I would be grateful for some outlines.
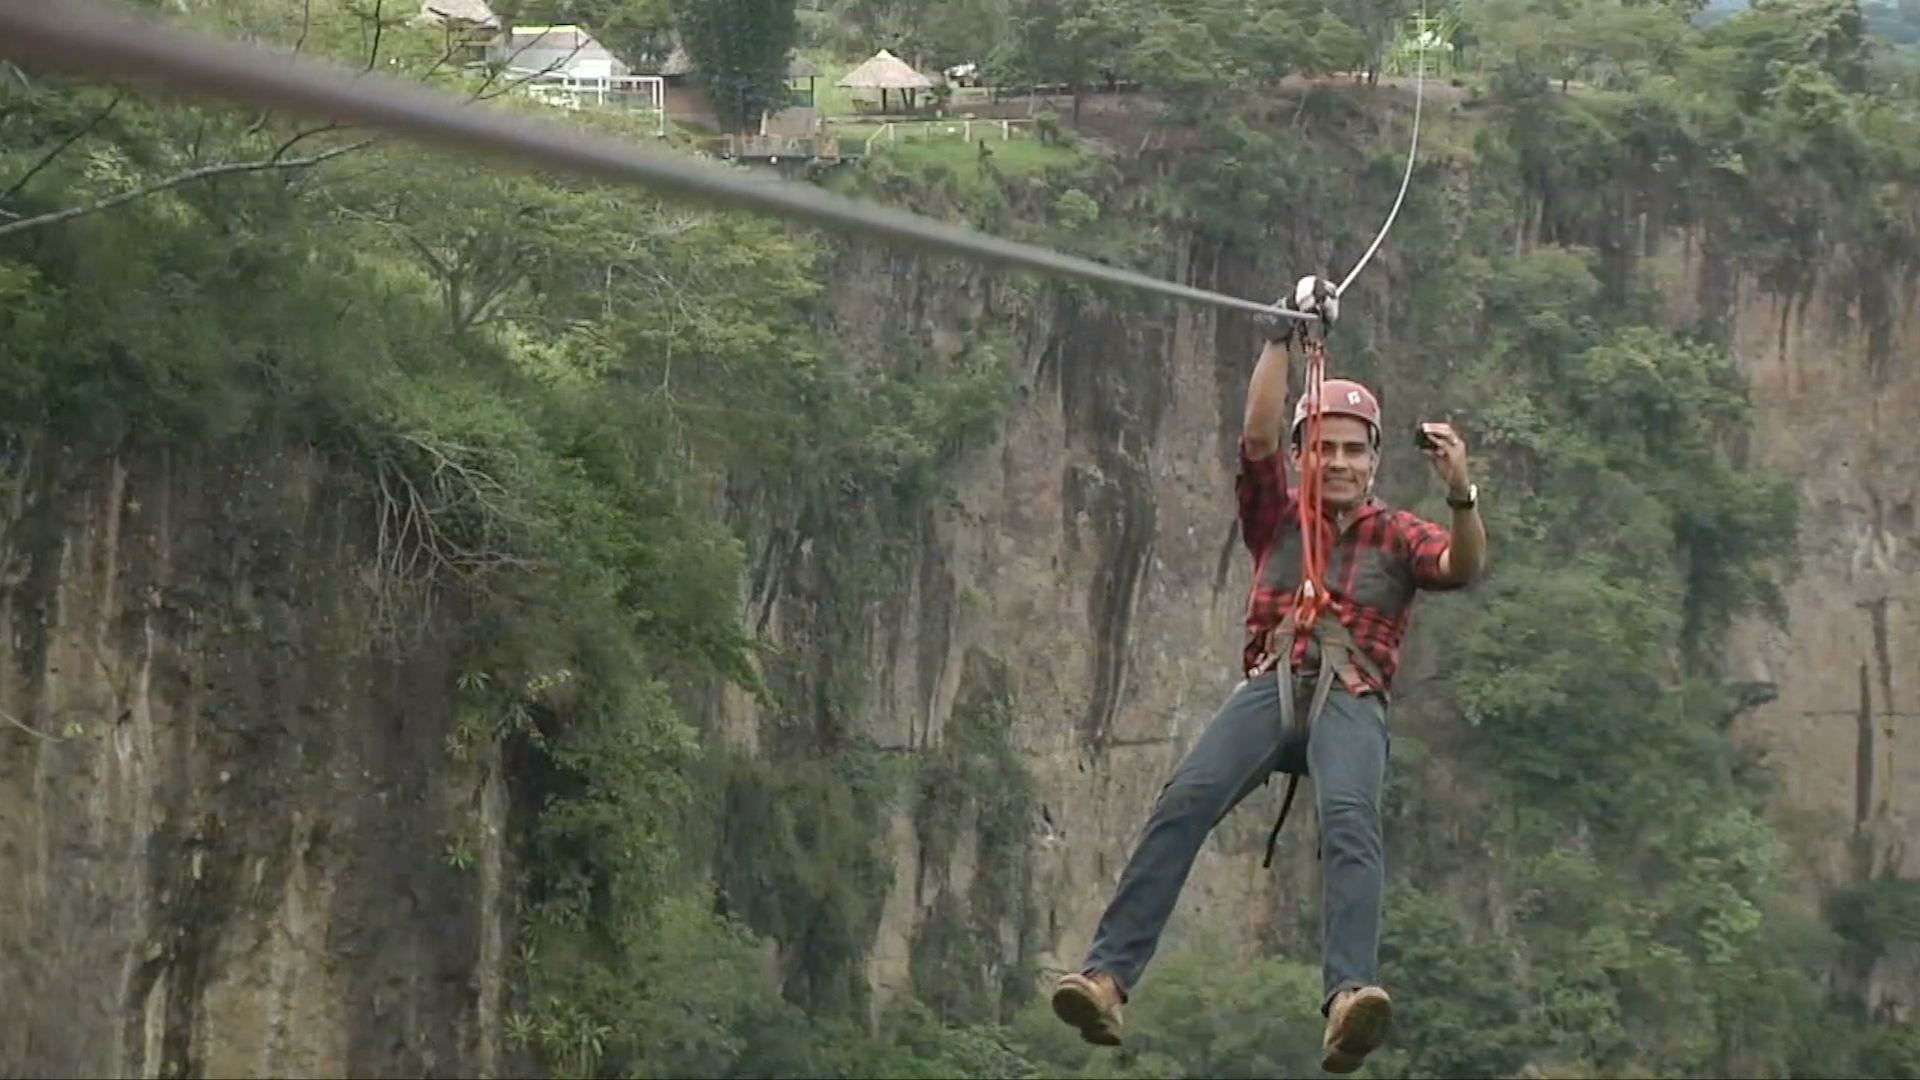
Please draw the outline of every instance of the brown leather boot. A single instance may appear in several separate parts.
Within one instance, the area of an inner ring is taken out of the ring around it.
[[[1079,1030],[1084,1040],[1095,1045],[1116,1046],[1121,1044],[1122,1009],[1120,991],[1112,977],[1102,971],[1089,974],[1074,973],[1062,976],[1058,981],[1052,999],[1053,1010],[1061,1020]]]
[[[1323,1069],[1328,1073],[1345,1074],[1357,1070],[1367,1056],[1383,1042],[1391,1027],[1392,1009],[1390,1000],[1385,991],[1377,987],[1365,987],[1338,993],[1330,1006],[1323,1044]]]

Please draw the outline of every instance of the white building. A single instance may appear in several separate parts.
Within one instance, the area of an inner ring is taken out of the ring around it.
[[[573,79],[597,79],[620,78],[630,74],[629,68],[581,27],[570,25],[554,26],[515,26],[496,47],[496,54],[489,59],[505,63],[511,70],[547,72]]]

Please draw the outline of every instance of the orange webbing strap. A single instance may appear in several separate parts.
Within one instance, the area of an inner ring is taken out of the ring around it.
[[[1307,406],[1301,440],[1300,493],[1298,504],[1298,522],[1302,537],[1302,577],[1294,608],[1296,638],[1304,638],[1310,634],[1319,615],[1330,604],[1324,580],[1326,557],[1321,484],[1323,403],[1321,397],[1325,366],[1324,343],[1305,335],[1306,368],[1303,393]]]

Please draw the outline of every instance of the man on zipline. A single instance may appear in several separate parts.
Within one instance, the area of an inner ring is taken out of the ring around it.
[[[1302,494],[1292,489],[1279,458],[1288,381],[1288,323],[1261,315],[1266,340],[1250,380],[1236,485],[1241,533],[1254,563],[1242,670],[1245,674],[1165,785],[1100,923],[1082,972],[1061,977],[1053,997],[1054,1012],[1095,1045],[1120,1045],[1121,1008],[1149,962],[1205,838],[1219,821],[1275,771],[1311,776],[1317,799],[1322,855],[1323,1069],[1351,1073],[1382,1042],[1391,1025],[1391,1000],[1376,981],[1385,870],[1381,804],[1388,754],[1387,698],[1416,590],[1452,590],[1466,585],[1484,566],[1487,544],[1462,440],[1448,424],[1421,424],[1422,445],[1453,509],[1451,530],[1388,506],[1373,495],[1382,434],[1378,401],[1363,385],[1345,380],[1325,380],[1317,422],[1303,394],[1287,434],[1293,467],[1319,458],[1320,543],[1325,612],[1300,616],[1316,603],[1303,582]],[[1319,428],[1318,455],[1302,442],[1313,427]],[[1312,629],[1297,637],[1296,615]]]

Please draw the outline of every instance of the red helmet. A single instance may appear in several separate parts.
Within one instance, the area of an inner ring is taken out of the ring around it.
[[[1374,442],[1378,444],[1381,425],[1379,404],[1372,392],[1359,383],[1344,379],[1327,379],[1321,383],[1321,410],[1323,416],[1343,415],[1360,419],[1369,426]],[[1292,428],[1295,435],[1307,417],[1308,399],[1304,393],[1296,404]]]

